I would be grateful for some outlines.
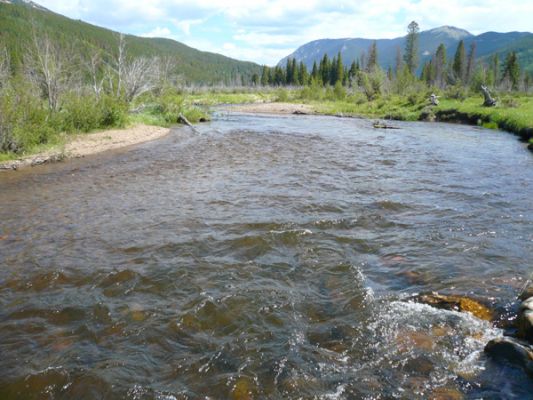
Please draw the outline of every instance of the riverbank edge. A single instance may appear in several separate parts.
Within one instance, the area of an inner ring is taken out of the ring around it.
[[[417,121],[426,122],[435,122],[454,123],[472,126],[483,126],[483,124],[497,124],[498,129],[511,133],[519,137],[521,141],[528,144],[527,148],[533,152],[533,143],[528,143],[533,137],[533,127],[516,127],[504,120],[496,121],[487,114],[465,112],[454,108],[441,108],[429,106],[419,112]],[[248,113],[283,115],[292,114],[299,115],[319,115],[349,118],[378,119],[383,119],[401,121],[407,121],[407,119],[392,115],[383,114],[381,115],[369,115],[353,113],[336,113],[322,112],[315,104],[297,103],[285,103],[270,102],[266,103],[249,103],[223,106],[221,110]]]
[[[106,130],[85,134],[80,134],[73,136],[64,145],[59,145],[49,150],[28,155],[12,160],[0,162],[0,171],[17,170],[21,168],[33,167],[44,164],[63,161],[67,159],[79,158],[96,154],[112,150],[120,149],[139,144],[159,139],[169,134],[171,129],[158,126],[141,124],[137,124],[124,129],[114,129]]]

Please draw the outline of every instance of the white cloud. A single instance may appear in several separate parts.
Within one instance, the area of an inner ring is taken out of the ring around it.
[[[68,16],[129,33],[168,37],[183,41],[190,45],[203,44],[200,49],[221,52],[229,56],[251,60],[261,63],[274,64],[281,58],[307,42],[314,39],[348,37],[383,38],[397,37],[405,34],[407,24],[412,20],[417,20],[423,30],[443,25],[453,25],[477,33],[492,30],[496,31],[531,30],[530,17],[533,13],[533,0],[452,0],[365,0],[339,0],[327,3],[317,0],[225,0],[198,0],[194,2],[187,0],[41,0],[42,5]]]

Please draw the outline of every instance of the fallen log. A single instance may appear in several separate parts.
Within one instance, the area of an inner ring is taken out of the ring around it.
[[[196,129],[184,115],[180,113],[178,117],[178,122],[188,126],[196,133],[198,133],[198,131]]]

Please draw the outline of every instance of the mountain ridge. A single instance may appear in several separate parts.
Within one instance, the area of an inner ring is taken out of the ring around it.
[[[459,41],[463,40],[467,49],[475,42],[477,46],[476,54],[478,59],[483,61],[497,53],[502,60],[509,51],[517,51],[520,62],[526,70],[533,73],[533,33],[527,32],[510,32],[502,33],[490,31],[478,35],[474,35],[466,30],[449,25],[445,25],[420,32],[419,37],[419,49],[420,67],[433,56],[441,42],[445,45],[449,59],[453,57]],[[309,70],[315,61],[318,65],[325,53],[331,58],[335,56],[340,52],[346,65],[366,54],[375,40],[377,44],[378,54],[378,61],[382,68],[387,69],[394,66],[398,47],[402,52],[405,47],[405,36],[389,39],[345,38],[334,39],[330,38],[313,40],[301,46],[292,53],[279,61],[278,65],[284,66],[287,60],[295,58],[297,62],[303,61]]]

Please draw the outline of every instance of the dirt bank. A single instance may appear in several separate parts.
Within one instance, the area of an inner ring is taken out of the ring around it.
[[[114,149],[120,148],[161,138],[169,133],[171,129],[144,125],[138,125],[125,129],[108,130],[89,134],[83,134],[74,136],[65,144],[64,148],[53,150],[24,157],[16,160],[0,163],[0,170],[11,170],[29,166],[33,166],[60,160],[67,158],[75,158],[82,157]]]

